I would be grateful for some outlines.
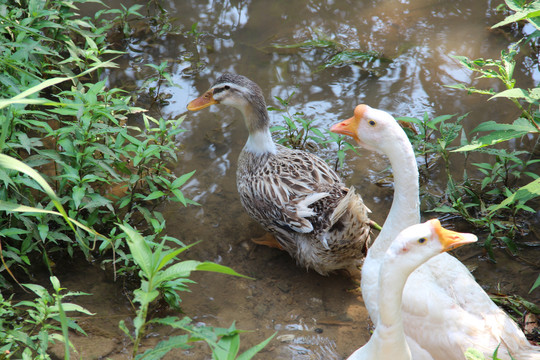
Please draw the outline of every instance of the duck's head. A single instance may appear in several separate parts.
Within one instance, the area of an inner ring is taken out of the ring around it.
[[[474,234],[466,233],[461,233],[443,228],[438,219],[433,219],[423,223],[414,225],[409,227],[402,231],[392,243],[387,251],[387,256],[397,259],[405,267],[415,268],[438,254],[451,250],[469,243],[476,242],[477,238]]]
[[[215,83],[201,96],[193,100],[188,104],[187,109],[193,111],[198,111],[214,104],[222,104],[234,107],[242,111],[248,106],[254,107],[259,105],[266,109],[266,106],[262,92],[259,86],[245,76],[228,73],[225,73],[217,79]]]
[[[354,116],[342,122],[335,124],[331,127],[330,131],[341,134],[353,137],[359,145],[371,150],[384,152],[384,147],[389,141],[393,141],[393,138],[402,138],[405,134],[395,119],[391,115],[384,111],[372,108],[366,104],[357,105],[354,111]]]
[[[244,76],[230,73],[225,73],[217,79],[215,83],[201,96],[193,100],[187,105],[187,109],[193,111],[197,111],[215,104],[224,104],[235,108],[241,111],[243,115],[248,129],[250,133],[254,133],[260,130],[267,130],[269,123],[268,114],[264,97],[260,88],[256,83]]]

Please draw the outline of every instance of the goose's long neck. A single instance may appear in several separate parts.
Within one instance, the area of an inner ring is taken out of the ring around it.
[[[268,114],[264,100],[256,99],[250,99],[252,100],[240,109],[244,117],[245,123],[249,133],[248,139],[244,148],[244,151],[248,151],[256,154],[273,153],[277,151],[276,146],[271,136]]]
[[[394,176],[394,196],[390,211],[379,235],[370,250],[373,256],[378,256],[382,257],[392,241],[398,235],[400,231],[409,226],[420,222],[418,170],[413,148],[402,129],[398,129],[403,132],[399,140],[391,143],[391,149],[385,152],[390,161]]]
[[[398,352],[400,359],[410,359],[410,353],[405,336],[402,317],[402,301],[403,291],[408,277],[412,271],[408,269],[402,269],[396,261],[395,257],[391,262],[384,261],[380,269],[379,276],[379,286],[378,303],[379,319],[375,330],[380,338],[392,348],[392,352]]]
[[[385,261],[380,269],[379,276],[379,293],[378,297],[379,315],[379,323],[387,327],[395,326],[403,328],[402,317],[402,298],[403,292],[407,279],[411,272],[412,271],[405,271],[397,267],[392,263],[389,264]]]

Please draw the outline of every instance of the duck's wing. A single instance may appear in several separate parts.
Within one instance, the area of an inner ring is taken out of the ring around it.
[[[268,229],[273,230],[285,235],[291,232],[306,234],[329,227],[340,216],[334,212],[341,199],[347,194],[348,190],[341,182],[339,177],[322,159],[305,152],[279,147],[279,151],[275,154],[262,159],[246,154],[241,155],[237,176],[237,183],[242,203],[251,216]],[[345,211],[340,207],[338,212]]]

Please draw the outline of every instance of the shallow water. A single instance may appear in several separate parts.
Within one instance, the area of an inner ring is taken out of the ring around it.
[[[263,234],[261,228],[249,218],[240,205],[235,182],[236,160],[248,134],[238,111],[217,106],[195,113],[187,113],[186,103],[205,91],[222,72],[229,71],[246,75],[260,85],[270,106],[280,106],[274,96],[286,98],[293,93],[291,113],[301,111],[322,129],[351,116],[355,105],[363,103],[386,110],[396,116],[422,117],[426,111],[430,116],[470,113],[463,124],[468,131],[486,120],[511,121],[518,115],[512,104],[504,100],[490,100],[443,87],[457,82],[499,88],[496,82],[475,79],[449,55],[496,58],[509,42],[502,33],[488,28],[504,17],[493,10],[499,3],[494,1],[423,1],[391,0],[369,1],[335,0],[322,3],[314,1],[176,1],[163,2],[175,24],[187,28],[198,22],[199,43],[180,35],[156,37],[154,28],[140,27],[128,45],[130,56],[120,60],[122,67],[110,73],[109,80],[112,86],[140,86],[149,72],[140,63],[169,61],[172,65],[169,70],[179,87],[162,86],[162,91],[170,95],[169,104],[159,109],[164,118],[177,118],[185,114],[184,126],[188,131],[177,140],[183,145],[174,171],[179,175],[193,170],[197,172],[184,189],[184,194],[202,205],[185,208],[178,204],[166,204],[160,209],[166,217],[168,233],[187,243],[203,241],[188,252],[189,258],[214,261],[231,267],[255,280],[241,279],[208,273],[195,274],[191,293],[182,294],[184,313],[207,325],[227,327],[236,319],[238,328],[253,331],[242,336],[242,349],[249,348],[277,331],[277,336],[256,359],[343,359],[369,339],[370,324],[360,294],[352,290],[355,286],[343,273],[324,277],[297,267],[288,255],[277,250],[253,245],[249,239]],[[67,289],[93,292],[92,300],[82,304],[99,315],[85,321],[91,339],[75,338],[84,359],[106,357],[123,360],[128,342],[117,327],[118,319],[133,317],[130,305],[120,292],[121,284],[115,284],[98,270],[84,268],[61,281]],[[498,250],[496,264],[489,262],[479,247],[470,246],[458,252],[487,291],[519,294],[536,303],[540,303],[540,290],[526,294],[538,273],[539,248],[522,252],[523,261]],[[377,222],[383,224],[392,199],[392,187],[379,187],[374,183],[387,177],[388,162],[379,155],[360,149],[360,156],[348,154],[345,181],[359,190]],[[318,70],[331,53],[323,49],[277,49],[272,45],[296,43],[311,40],[315,33],[321,33],[349,48],[376,51],[392,61],[375,63],[375,71],[369,72],[355,65]],[[198,344],[193,350],[173,352],[168,358],[210,359],[208,346]],[[519,68],[516,77],[521,88],[540,82],[540,70]],[[443,175],[436,171],[422,187],[422,193],[441,194]],[[202,71],[193,71],[194,65],[182,58],[187,52],[202,61]],[[145,345],[151,346],[169,332],[155,332],[146,340]],[[454,156],[453,170],[461,174],[462,158]],[[271,122],[282,123],[282,114],[271,112]],[[527,138],[511,146],[531,148]],[[332,149],[320,153],[329,159],[336,159]],[[538,235],[530,234],[528,242],[539,245]],[[460,230],[468,230],[464,224],[457,224]]]

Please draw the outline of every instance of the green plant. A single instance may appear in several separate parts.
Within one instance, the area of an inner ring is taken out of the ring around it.
[[[133,342],[133,350],[132,354],[135,359],[151,358],[158,359],[174,348],[188,348],[191,341],[206,340],[211,347],[214,359],[236,359],[239,345],[239,331],[234,328],[234,324],[228,329],[197,327],[191,325],[191,319],[185,318],[170,317],[163,319],[147,319],[150,305],[157,299],[160,294],[164,294],[164,299],[174,307],[178,307],[179,298],[174,293],[187,290],[187,284],[192,283],[188,278],[192,271],[209,271],[238,276],[243,276],[229,268],[215,263],[190,260],[175,262],[177,256],[195,244],[175,249],[165,249],[165,238],[159,243],[154,243],[153,236],[146,239],[126,223],[121,228],[128,236],[128,243],[133,259],[140,269],[141,286],[134,291],[134,302],[139,304],[134,322],[134,333],[133,337],[123,320],[119,326]],[[145,333],[145,329],[150,323],[165,325],[189,332],[192,336],[175,336],[162,341],[153,349],[149,350],[142,354],[138,353],[140,343]],[[272,339],[270,338],[243,354],[238,359],[249,359],[267,344]]]
[[[138,11],[144,6],[139,4],[132,5],[131,7],[127,8],[122,4],[120,3],[121,9],[110,9],[101,11],[98,15],[100,16],[105,13],[108,14],[112,14],[117,15],[112,19],[112,23],[116,23],[122,29],[124,36],[129,36],[131,32],[131,29],[129,25],[130,19],[134,17],[137,18],[144,18]]]
[[[166,102],[161,92],[161,87],[164,79],[166,80],[168,85],[172,86],[176,86],[172,80],[171,75],[166,70],[168,65],[168,61],[163,61],[160,65],[150,64],[146,64],[144,65],[153,69],[157,72],[157,77],[154,76],[149,78],[144,81],[141,87],[141,91],[148,91],[154,102],[159,101],[162,106]],[[149,87],[150,83],[155,83],[155,86]]]
[[[317,72],[331,67],[336,67],[352,65],[358,66],[363,70],[376,75],[380,75],[382,65],[393,61],[374,51],[368,51],[357,49],[353,49],[332,39],[321,31],[316,29],[313,32],[311,40],[307,40],[299,43],[289,44],[274,44],[272,48],[281,49],[322,49],[329,53],[326,57],[324,63],[317,66]]]
[[[25,300],[13,305],[11,299],[5,300],[0,293],[0,343],[0,352],[5,354],[7,358],[15,357],[25,359],[51,359],[47,351],[50,342],[59,341],[65,343],[65,359],[69,359],[69,350],[72,346],[68,338],[68,328],[84,334],[84,330],[74,321],[66,316],[66,312],[76,312],[90,315],[94,315],[79,305],[63,301],[66,297],[89,295],[81,292],[67,292],[63,293],[57,278],[51,275],[50,280],[55,291],[51,296],[43,286],[35,284],[24,284],[23,286],[33,292],[36,297],[32,300]]]
[[[0,153],[0,171],[7,170],[20,172],[25,174],[35,181],[39,186],[40,190],[44,191],[58,210],[58,212],[46,209],[26,206],[7,201],[0,200],[0,209],[9,213],[25,213],[31,216],[38,216],[41,214],[48,214],[63,217],[66,222],[75,234],[80,235],[76,231],[74,225],[97,237],[101,236],[100,234],[68,216],[59,198],[43,177],[32,168],[18,160]],[[25,242],[19,252],[19,249],[8,244],[3,246],[9,251],[4,253],[20,264],[24,264],[31,265],[26,252],[31,243]],[[29,233],[22,230],[13,228],[7,228],[2,230],[1,236],[11,236],[20,241],[19,235]],[[38,227],[39,235],[44,240],[51,235],[47,226]],[[7,265],[3,256],[1,257],[6,271],[9,271],[9,260]],[[82,242],[81,237],[78,236],[79,242]]]
[[[482,152],[494,157],[495,161],[491,163],[472,163],[484,176],[481,180],[471,179],[464,165],[463,180],[460,182],[456,181],[450,169],[450,156],[456,156],[455,151],[469,145],[461,124],[467,114],[452,120],[456,115],[443,115],[430,120],[428,115],[424,114],[422,119],[403,117],[398,120],[414,124],[416,130],[405,129],[418,155],[425,160],[422,166],[424,174],[429,174],[429,170],[435,165],[438,159],[443,160],[447,181],[447,186],[444,197],[436,203],[432,211],[458,215],[478,228],[487,230],[489,234],[483,244],[493,260],[493,240],[504,242],[511,251],[516,252],[517,248],[514,238],[523,226],[518,219],[519,211],[533,211],[525,203],[524,199],[517,199],[507,206],[505,211],[496,211],[497,202],[511,194],[513,187],[517,180],[527,175],[534,179],[539,178],[534,173],[528,172],[525,168],[539,161],[523,159],[525,152],[509,153],[505,150],[477,148],[476,151]],[[466,164],[468,156],[468,152],[461,152],[465,157]],[[512,220],[506,220],[509,212]]]
[[[286,100],[276,96],[275,98],[283,108],[268,107],[269,110],[283,113],[284,125],[278,125],[271,127],[271,131],[274,137],[277,138],[276,142],[283,145],[294,149],[307,150],[311,152],[316,152],[319,147],[326,148],[328,144],[334,143],[337,147],[337,158],[335,164],[335,169],[341,168],[347,151],[357,152],[354,146],[347,142],[345,136],[333,133],[328,130],[326,131],[327,137],[315,124],[315,119],[306,119],[302,112],[296,112],[291,115],[290,106],[291,100],[295,93],[293,91]]]
[[[465,356],[466,360],[490,360],[485,358],[484,354],[480,351],[473,348],[470,348],[465,352]],[[498,357],[498,354],[499,346],[498,346],[492,355],[491,360],[502,360]],[[514,360],[514,359],[511,355],[509,359]]]
[[[326,143],[332,143],[336,144],[337,148],[337,158],[334,167],[335,172],[339,169],[343,168],[345,156],[347,151],[352,151],[358,155],[358,151],[352,144],[347,141],[348,136],[338,134],[327,130],[329,138],[323,142]]]
[[[526,175],[534,179],[540,177],[536,174],[525,170],[534,163],[540,162],[540,159],[527,159],[529,154],[527,151],[517,151],[509,152],[504,149],[489,148],[482,151],[487,154],[495,156],[495,163],[471,163],[485,176],[481,183],[481,190],[489,188],[488,194],[497,196],[503,194],[504,190],[513,186],[516,181]]]
[[[537,305],[524,299],[523,297],[516,295],[490,295],[491,299],[500,306],[504,307],[510,310],[509,312],[515,321],[519,323],[521,322],[520,319],[523,319],[526,313],[532,313],[530,314],[540,315],[540,307]]]
[[[540,20],[539,16],[540,10],[540,4],[536,1],[529,2],[516,0],[505,0],[505,3],[509,10],[516,12],[508,16],[504,20],[492,26],[495,28],[500,27],[525,20],[526,21],[533,25],[536,29],[540,30]],[[538,34],[534,35],[534,34],[530,37],[538,37]],[[501,4],[501,9],[504,5]]]
[[[156,206],[165,201],[177,201],[185,206],[196,203],[186,198],[181,189],[195,172],[177,176],[168,169],[169,164],[177,161],[177,137],[181,132],[182,118],[173,120],[155,119],[133,105],[134,98],[122,89],[107,88],[104,69],[116,66],[113,60],[103,61],[123,53],[112,48],[107,35],[132,32],[131,22],[134,17],[140,18],[140,5],[97,11],[93,18],[79,16],[77,6],[81,1],[50,1],[29,0],[27,8],[14,3],[0,5],[0,137],[0,209],[7,214],[0,218],[0,256],[3,266],[0,270],[0,284],[6,288],[11,286],[3,275],[7,273],[17,282],[13,269],[30,272],[30,265],[40,255],[47,265],[50,258],[80,251],[88,258],[100,256],[103,263],[112,262],[116,273],[127,274],[140,269],[141,287],[135,294],[135,301],[139,306],[135,323],[135,349],[139,344],[147,323],[147,313],[157,291],[173,308],[180,308],[179,291],[187,289],[191,270],[205,270],[237,274],[230,269],[215,264],[186,261],[173,264],[176,256],[187,248],[177,239],[163,235],[166,222]],[[56,293],[47,297],[40,285],[27,284],[42,300],[19,303],[31,316],[17,318],[16,329],[11,329],[1,320],[0,338],[12,336],[4,349],[24,358],[48,358],[46,351],[50,339],[66,339],[65,358],[69,358],[68,328],[79,329],[66,315],[66,311],[79,310],[75,305],[60,302],[64,296],[79,295],[73,292],[63,295],[58,280],[51,278]],[[188,324],[185,331],[199,334],[190,338],[207,340],[219,359],[237,357],[240,330],[215,328],[208,333]],[[162,81],[171,81],[166,62],[151,66],[158,74],[150,80],[157,83],[150,96],[159,99]],[[19,310],[1,298],[0,314],[16,317]],[[145,229],[144,242],[133,245],[131,240],[135,226]],[[268,342],[243,353],[239,358],[248,359]],[[173,338],[161,343],[157,353],[165,347],[179,345]],[[138,116],[140,127],[130,125],[127,118]],[[200,36],[195,24],[187,35]],[[153,267],[148,267],[146,255],[150,255]],[[146,353],[145,358],[157,358]],[[58,320],[59,326],[50,319]]]
[[[514,72],[516,65],[516,56],[521,46],[531,42],[540,35],[539,30],[526,41],[519,41],[510,45],[509,50],[502,50],[500,59],[481,59],[471,60],[462,56],[454,56],[463,66],[478,75],[478,79],[494,79],[503,84],[505,90],[498,92],[492,89],[482,89],[462,84],[452,85],[446,87],[466,90],[468,93],[490,95],[490,100],[496,98],[508,98],[521,112],[521,116],[511,124],[501,124],[494,121],[485,122],[477,126],[472,132],[490,132],[486,135],[473,137],[469,142],[460,124],[465,115],[460,117],[454,122],[448,122],[453,117],[445,114],[430,121],[426,113],[423,119],[405,118],[399,119],[416,124],[418,132],[407,132],[418,155],[424,158],[425,169],[429,168],[439,156],[444,161],[447,178],[446,196],[435,206],[434,211],[456,214],[476,226],[489,232],[484,245],[493,260],[492,243],[495,240],[502,242],[513,252],[517,251],[515,236],[526,228],[526,221],[522,220],[525,213],[535,211],[525,203],[540,196],[540,181],[537,174],[528,169],[540,160],[531,158],[528,151],[509,152],[501,149],[486,149],[485,147],[529,134],[535,135],[537,139],[540,132],[540,113],[537,109],[540,104],[540,89],[521,89],[517,87]],[[469,154],[474,151],[490,155],[493,161],[472,164],[483,177],[479,179],[470,176],[465,168],[462,182],[457,182],[450,172],[449,159],[451,153],[460,153],[464,155],[466,164]],[[513,19],[526,19],[539,29],[536,19],[531,17],[537,6],[509,0],[506,4],[513,10],[518,11],[519,15],[511,16],[494,27],[509,23]],[[531,177],[533,181],[517,189],[518,181],[522,181]],[[460,146],[454,145],[461,133]]]
[[[423,119],[419,119],[410,117],[400,117],[396,120],[415,125],[414,130],[409,127],[403,127],[414,147],[416,154],[424,159],[424,164],[425,170],[429,170],[435,163],[438,158],[442,157],[444,161],[447,176],[450,180],[451,176],[449,169],[449,152],[457,147],[451,145],[461,133],[463,137],[461,121],[468,115],[459,116],[454,122],[448,121],[457,115],[443,115],[430,119],[428,114],[424,113]]]
[[[294,95],[294,91],[286,100],[279,97],[275,97],[283,107],[282,109],[278,108],[270,107],[269,110],[274,111],[284,112],[283,117],[286,126],[274,126],[270,129],[272,133],[278,137],[277,142],[283,145],[296,149],[306,149],[310,141],[316,144],[323,144],[325,140],[325,136],[314,124],[314,119],[311,120],[303,118],[304,114],[300,112],[297,112],[293,114],[290,113],[290,100]]]

